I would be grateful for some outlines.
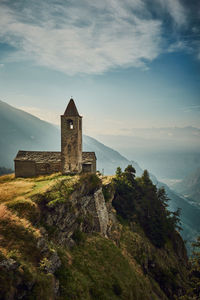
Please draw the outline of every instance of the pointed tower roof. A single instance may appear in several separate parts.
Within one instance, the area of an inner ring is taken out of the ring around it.
[[[74,100],[71,98],[68,104],[64,114],[66,116],[79,116],[79,114],[75,104]]]

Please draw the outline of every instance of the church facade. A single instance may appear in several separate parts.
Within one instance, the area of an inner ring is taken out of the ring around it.
[[[20,150],[14,160],[15,166],[15,176],[18,177],[34,177],[34,176],[51,174],[57,172],[62,172],[62,174],[77,174],[82,172],[87,173],[96,173],[96,157],[95,152],[82,152],[82,118],[79,114],[73,99],[70,99],[67,107],[63,115],[61,115],[61,152],[37,151],[28,151]]]

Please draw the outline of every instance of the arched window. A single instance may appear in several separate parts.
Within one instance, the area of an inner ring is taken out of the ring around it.
[[[71,119],[67,120],[68,128],[69,129],[73,129],[74,128],[73,121],[74,120],[69,120]]]

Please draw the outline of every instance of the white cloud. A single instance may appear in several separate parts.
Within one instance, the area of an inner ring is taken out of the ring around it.
[[[174,43],[169,46],[168,51],[169,53],[174,52],[176,52],[182,50],[187,50],[189,51],[190,49],[184,41],[178,40],[180,41],[178,41]]]
[[[185,7],[182,5],[180,0],[157,0],[161,5],[164,10],[168,12],[173,19],[176,24],[176,25],[181,26],[185,25],[187,22],[187,13]]]
[[[180,0],[167,0],[166,3],[167,1],[168,8],[171,15],[175,21],[179,26],[185,25],[187,22],[187,14],[184,7],[181,4]]]
[[[8,58],[10,60],[30,60],[39,65],[48,67],[69,74],[84,73],[93,74],[102,73],[116,67],[125,67],[130,66],[145,67],[146,61],[151,61],[157,57],[161,51],[161,35],[162,25],[161,21],[142,17],[138,17],[138,10],[144,13],[145,9],[142,0],[123,0],[125,1],[115,0],[93,1],[85,0],[76,5],[65,5],[54,2],[54,4],[46,1],[40,2],[28,2],[32,4],[19,11],[14,10],[4,5],[0,5],[0,39],[16,48],[15,55]],[[40,8],[38,11],[38,4]]]

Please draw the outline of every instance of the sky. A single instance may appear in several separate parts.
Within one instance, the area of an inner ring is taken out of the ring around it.
[[[42,0],[0,0],[0,100],[31,113],[47,121],[59,124],[59,117],[64,111],[70,98],[74,98],[79,112],[84,118],[84,132],[94,137],[99,134],[129,135],[130,128],[179,127],[191,126],[200,128],[200,4],[198,0],[92,0]]]

